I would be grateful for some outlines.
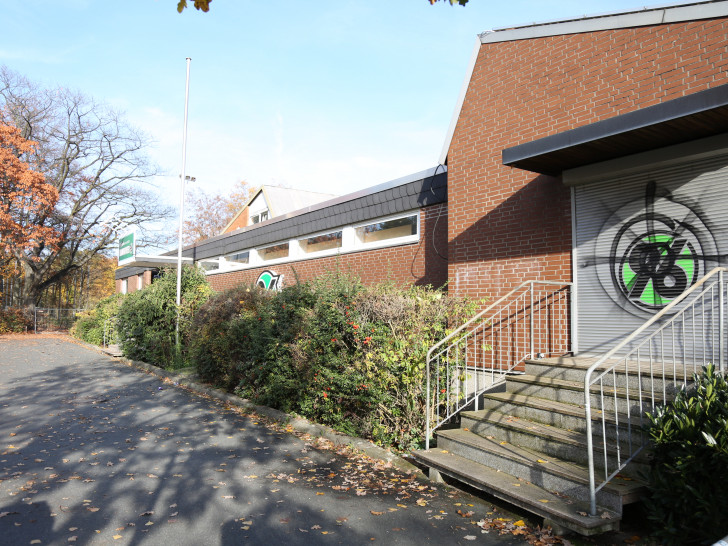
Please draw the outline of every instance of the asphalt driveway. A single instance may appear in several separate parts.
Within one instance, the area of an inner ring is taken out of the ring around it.
[[[437,485],[342,447],[301,435],[221,403],[196,395],[62,336],[0,336],[0,544],[156,544],[193,545],[240,544],[524,544],[535,532],[513,517],[465,493]]]

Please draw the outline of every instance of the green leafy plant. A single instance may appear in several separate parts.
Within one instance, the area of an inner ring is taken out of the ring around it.
[[[371,438],[380,443],[408,450],[422,441],[425,415],[425,359],[428,348],[446,334],[448,328],[463,321],[475,311],[475,304],[426,287],[402,287],[391,284],[365,286],[356,278],[341,274],[323,275],[312,282],[294,284],[278,292],[265,291],[253,286],[240,286],[210,299],[198,312],[189,331],[188,356],[202,378],[258,403],[299,414],[347,433]]]
[[[150,286],[126,296],[121,305],[117,317],[117,330],[124,355],[132,359],[137,359],[163,367],[178,367],[184,364],[184,347],[178,352],[177,343],[176,269],[168,268]],[[196,310],[213,294],[203,272],[194,267],[183,267],[181,282],[181,298],[179,328],[179,337],[182,342],[187,338]]]
[[[122,294],[114,294],[102,300],[92,309],[79,313],[70,331],[71,335],[86,342],[97,345],[101,345],[105,341],[108,343],[116,343],[115,320],[122,302],[125,296]]]
[[[728,479],[728,384],[723,374],[715,370],[715,366],[710,364],[694,377],[694,389],[680,391],[672,403],[658,408],[649,416],[651,423],[649,434],[653,442],[651,467],[649,478],[650,496],[646,503],[649,518],[654,524],[654,535],[664,544],[711,544],[728,533],[728,522],[724,514],[728,501],[728,491],[724,486]]]

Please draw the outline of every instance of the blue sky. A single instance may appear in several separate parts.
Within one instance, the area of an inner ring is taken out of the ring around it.
[[[197,186],[209,192],[227,191],[242,178],[254,185],[273,184],[340,195],[436,166],[478,33],[495,28],[643,7],[639,0],[471,0],[465,8],[441,2],[431,7],[427,0],[372,1],[368,0],[213,0],[209,14],[188,8],[182,15],[176,12],[176,0],[0,0],[3,31],[0,35],[0,63],[38,83],[75,89],[125,112],[128,120],[148,133],[153,143],[149,153],[168,174],[157,179],[161,199],[176,206],[181,159],[186,57],[191,57],[187,174],[197,177]]]

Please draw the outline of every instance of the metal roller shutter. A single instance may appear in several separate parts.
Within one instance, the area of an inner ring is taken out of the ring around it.
[[[728,154],[606,180],[574,188],[576,262],[575,271],[578,288],[577,304],[579,353],[584,354],[597,354],[605,352],[717,265],[725,265],[728,252]]]

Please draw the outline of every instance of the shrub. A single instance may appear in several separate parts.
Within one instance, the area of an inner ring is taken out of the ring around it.
[[[15,333],[23,333],[29,330],[33,329],[33,317],[27,310],[19,308],[8,308],[4,310],[0,309],[0,334]]]
[[[722,374],[715,371],[714,365],[710,365],[694,378],[695,386],[693,390],[679,392],[672,404],[657,408],[653,416],[648,414],[651,422],[649,433],[654,445],[649,481],[650,495],[647,503],[648,517],[655,525],[655,535],[663,544],[711,544],[728,533],[728,522],[723,514],[728,503],[728,490],[723,486],[728,480],[728,384]]]
[[[122,351],[128,358],[141,360],[164,367],[181,365],[183,355],[177,351],[176,336],[177,313],[176,298],[176,269],[170,268],[164,270],[154,283],[140,291],[127,295],[120,306],[117,321],[117,330]],[[209,298],[212,292],[203,273],[199,269],[191,267],[183,267],[181,287],[181,303],[179,327],[180,340],[184,340],[190,328],[195,311]]]
[[[474,306],[463,299],[446,297],[442,292],[420,287],[403,288],[388,284],[365,287],[357,279],[341,275],[325,275],[311,282],[292,285],[277,293],[265,292],[254,286],[238,287],[214,297],[201,308],[190,331],[189,356],[202,378],[259,403],[287,411],[293,411],[347,433],[368,437],[380,443],[408,449],[424,437],[425,359],[428,348],[445,335],[449,324],[459,323],[474,311]]]
[[[194,316],[188,337],[188,359],[196,365],[199,376],[204,380],[232,390],[238,382],[232,363],[244,355],[250,359],[256,348],[263,348],[263,343],[251,343],[252,338],[244,332],[230,333],[233,328],[240,330],[240,326],[234,326],[244,317],[250,318],[250,323],[266,305],[272,293],[250,286],[240,285],[225,292],[212,296],[199,310]],[[230,338],[236,336],[235,342]]]
[[[94,308],[78,314],[70,332],[75,337],[84,341],[97,345],[101,345],[105,340],[109,343],[116,343],[115,319],[117,315],[121,304],[125,296],[122,294],[114,294],[98,302]]]

